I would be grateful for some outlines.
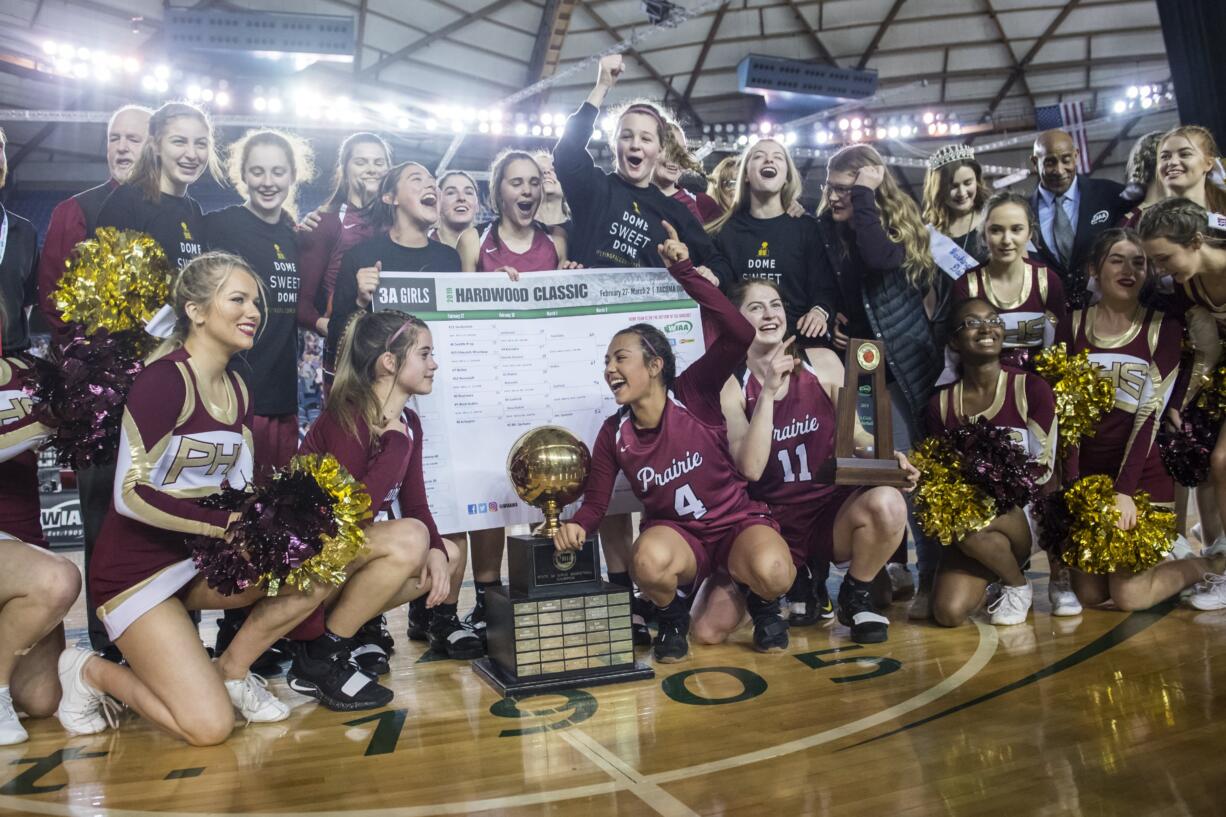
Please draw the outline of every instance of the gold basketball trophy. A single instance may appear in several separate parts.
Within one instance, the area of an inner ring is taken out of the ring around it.
[[[596,537],[590,535],[578,551],[556,551],[552,537],[559,528],[559,513],[582,494],[591,465],[588,447],[564,427],[543,425],[524,434],[513,444],[507,459],[507,472],[521,500],[543,511],[546,521],[531,534],[508,536],[508,588],[496,587],[486,590],[487,630],[487,657],[474,661],[474,671],[502,695],[535,694],[554,690],[653,678],[654,670],[635,662],[631,629],[630,590],[602,581]]]
[[[884,346],[876,340],[849,339],[845,357],[845,383],[838,400],[835,456],[823,471],[825,479],[839,485],[880,485],[902,487],[909,485],[908,476],[894,457],[891,403],[887,387]],[[874,440],[870,457],[857,457],[855,453],[856,420],[860,417],[861,402],[870,414],[867,424]]]

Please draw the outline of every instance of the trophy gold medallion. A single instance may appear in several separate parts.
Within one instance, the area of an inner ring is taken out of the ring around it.
[[[823,479],[839,485],[878,485],[904,487],[909,484],[908,476],[894,457],[891,402],[887,387],[884,345],[879,341],[851,338],[845,354],[845,382],[838,399],[835,450],[835,457],[825,466]],[[874,439],[870,456],[856,456],[855,435],[857,417],[864,421]]]
[[[507,537],[508,586],[486,590],[487,631],[487,657],[474,662],[474,671],[503,696],[543,693],[553,690],[654,678],[654,670],[635,662],[631,629],[630,590],[602,581],[596,537],[589,536],[578,551],[556,551],[552,537],[559,528],[560,511],[582,494],[590,466],[590,454],[585,444],[564,427],[543,425],[524,434],[513,444],[507,459],[507,472],[520,499],[542,511],[546,520],[532,534]]]

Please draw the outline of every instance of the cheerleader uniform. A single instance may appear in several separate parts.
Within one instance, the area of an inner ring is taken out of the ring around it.
[[[149,365],[135,380],[126,403],[122,423],[114,496],[99,533],[88,580],[109,637],[116,640],[139,617],[171,596],[181,595],[197,574],[187,542],[194,536],[224,537],[231,512],[200,507],[197,500],[220,491],[224,485],[243,488],[253,476],[253,444],[250,430],[252,407],[245,385],[237,375],[226,372],[227,396],[224,406],[211,406],[202,395],[186,349],[178,349]]]
[[[32,401],[25,389],[32,374],[32,361],[27,355],[17,354],[0,359],[0,483],[6,487],[0,494],[0,539],[16,539],[29,544],[48,547],[42,530],[36,449],[51,435],[51,429],[36,420],[32,412]]]
[[[188,195],[178,196],[162,193],[157,201],[150,201],[142,190],[130,184],[122,184],[107,197],[98,216],[97,227],[112,227],[122,230],[133,230],[150,235],[163,249],[172,269],[181,270],[188,262],[208,249],[203,213],[199,204]]]
[[[264,285],[264,318],[252,349],[239,354],[235,359],[236,368],[251,387],[253,411],[252,433],[257,478],[264,478],[269,471],[286,466],[298,447],[298,405],[297,372],[298,352],[297,319],[300,292],[299,259],[293,222],[286,214],[276,225],[266,222],[244,206],[237,205],[207,214],[205,220],[211,247],[233,253],[245,259]]]
[[[1183,327],[1176,318],[1154,310],[1146,310],[1127,332],[1118,337],[1105,337],[1095,332],[1096,305],[1073,313],[1058,338],[1068,344],[1070,352],[1088,350],[1090,359],[1115,386],[1115,406],[1099,421],[1094,435],[1082,439],[1076,453],[1066,465],[1069,484],[1081,476],[1103,474],[1114,478],[1116,492],[1132,496],[1139,490],[1147,491],[1154,503],[1172,503],[1175,499],[1173,481],[1163,466],[1155,440],[1164,412],[1173,399],[1177,406],[1180,398],[1175,387],[1179,375]]]
[[[677,377],[668,395],[660,422],[656,429],[636,429],[628,405],[603,422],[593,448],[592,465],[581,507],[572,520],[587,532],[593,531],[605,514],[619,469],[644,507],[641,530],[661,525],[676,531],[689,545],[698,567],[693,587],[716,570],[726,568],[728,555],[736,537],[750,526],[764,524],[778,529],[765,504],[749,497],[746,480],[738,473],[730,453],[719,397],[722,384],[731,376],[754,338],[754,330],[718,290],[698,274],[688,260],[669,268],[678,281],[709,315],[718,332],[704,354]]]
[[[298,322],[302,328],[315,332],[318,319],[332,315],[332,299],[343,255],[360,243],[374,236],[376,231],[371,219],[370,208],[357,208],[345,203],[335,211],[319,212],[319,223],[314,230],[297,232],[300,263],[301,287],[298,303]]]
[[[749,485],[750,497],[768,504],[798,569],[814,558],[827,563],[832,560],[834,520],[843,503],[859,490],[856,486],[840,486],[816,481],[814,476],[835,453],[835,405],[810,367],[804,364],[789,376],[786,394],[774,403],[774,426],[769,460],[760,478]],[[746,416],[752,419],[763,385],[747,370],[743,380]]]
[[[1006,327],[1001,361],[1003,365],[1019,368],[1026,367],[1030,354],[1053,344],[1057,327],[1068,317],[1063,287],[1058,276],[1046,266],[1028,259],[1021,293],[1013,302],[1006,302],[995,294],[987,268],[983,265],[969,270],[953,284],[953,304],[975,297],[983,298],[993,305]]]
[[[534,223],[533,241],[528,250],[523,253],[518,253],[509,248],[499,237],[498,222],[496,221],[487,227],[482,235],[476,267],[477,272],[492,272],[504,267],[511,267],[519,272],[553,270],[559,269],[559,258],[556,246],[547,229],[538,223]]]

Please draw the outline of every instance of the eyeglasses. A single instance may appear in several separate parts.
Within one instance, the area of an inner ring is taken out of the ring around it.
[[[845,198],[849,196],[852,190],[852,186],[844,185],[833,185],[827,182],[824,187],[828,197],[832,196],[840,198]]]
[[[954,333],[967,329],[977,330],[984,327],[995,328],[1003,328],[1005,325],[1004,321],[998,316],[985,319],[971,317],[966,319],[954,328]]]
[[[720,188],[730,190],[736,187],[736,179],[729,179],[721,182],[720,185]]]

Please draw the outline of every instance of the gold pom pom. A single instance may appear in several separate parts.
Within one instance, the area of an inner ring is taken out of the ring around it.
[[[1098,422],[1115,406],[1115,390],[1111,380],[1102,376],[1098,367],[1089,360],[1088,349],[1070,355],[1064,342],[1044,349],[1033,358],[1035,371],[1051,385],[1055,397],[1060,450],[1063,455],[1083,437],[1094,436]]]
[[[346,580],[345,567],[365,550],[365,531],[361,524],[372,516],[370,509],[371,499],[363,484],[351,475],[333,455],[299,454],[290,461],[289,469],[308,473],[332,500],[332,513],[337,525],[337,533],[332,536],[324,535],[324,549],[287,574],[286,582],[299,590],[308,591],[314,579],[338,586]],[[278,588],[269,581],[268,595],[275,595]]]
[[[921,474],[914,496],[917,517],[926,534],[940,540],[942,544],[948,545],[986,527],[996,517],[995,502],[986,492],[970,483],[962,476],[955,452],[938,437],[930,437],[920,442],[910,454],[910,460]]]
[[[1226,417],[1226,364],[1223,364],[1213,371],[1197,395],[1196,402],[1197,406],[1204,409],[1211,420],[1216,423]]]
[[[86,336],[104,330],[112,334],[142,328],[169,299],[172,270],[160,245],[147,234],[104,227],[97,230],[96,238],[78,243],[54,294],[55,304],[65,322],[83,325]]]
[[[1116,506],[1116,493],[1112,479],[1104,474],[1082,478],[1065,492],[1065,501],[1070,517],[1069,540],[1063,552],[1064,561],[1087,574],[1106,574],[1121,571],[1140,573],[1161,562],[1175,539],[1175,517],[1173,513],[1152,505],[1147,492],[1138,492],[1134,497],[1137,514],[1136,525],[1129,531],[1118,529],[1119,512]]]

